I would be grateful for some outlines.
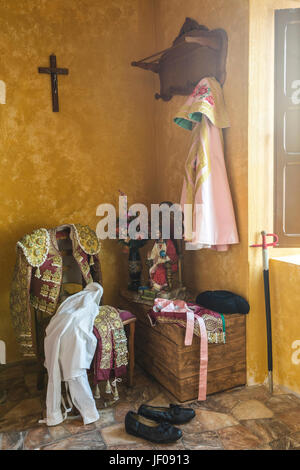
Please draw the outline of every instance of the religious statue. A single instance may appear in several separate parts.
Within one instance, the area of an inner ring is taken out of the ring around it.
[[[149,269],[150,286],[157,291],[165,290],[168,291],[172,289],[172,274],[178,271],[178,256],[175,245],[171,239],[165,240],[161,237],[161,231],[159,237],[155,242],[151,252],[148,253],[147,262]]]

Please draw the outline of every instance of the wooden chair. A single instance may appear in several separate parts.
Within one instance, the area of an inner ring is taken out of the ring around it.
[[[128,311],[120,310],[119,313],[124,327],[129,326],[128,350],[128,375],[129,375],[128,379],[128,384],[131,388],[133,385],[133,378],[135,361],[134,346],[135,330],[136,316],[132,314],[132,313]]]
[[[82,290],[82,284],[77,283],[76,276],[74,272],[77,267],[73,258],[72,253],[68,245],[70,242],[67,234],[64,236],[60,236],[61,246],[61,253],[63,260],[64,271],[63,276],[66,280],[72,280],[72,275],[76,283],[68,282],[63,282],[61,300],[73,294]],[[130,311],[120,310],[120,316],[124,327],[129,326],[128,343],[128,385],[133,387],[133,378],[135,361],[134,348],[135,327],[136,317]]]
[[[125,330],[128,325],[128,384],[129,388],[133,386],[133,381],[135,362],[135,351],[134,347],[135,341],[135,329],[136,317],[131,312],[127,311],[120,311],[120,317],[125,328]],[[44,387],[44,376],[47,370],[43,367],[41,371],[39,371],[38,375],[37,388],[41,391]]]
[[[135,330],[136,316],[130,312],[125,310],[120,310],[118,309],[122,323],[125,328],[128,326],[128,372],[128,383],[129,387],[133,387],[133,380],[135,361],[134,345],[135,339]],[[65,298],[78,292],[82,290],[82,286],[78,284],[70,283],[64,283],[62,287],[63,294]],[[43,376],[45,372],[45,368],[43,374]]]
[[[63,281],[60,294],[60,304],[68,297],[82,290],[83,287],[81,283],[81,275],[72,254],[72,250],[69,248],[70,240],[67,234],[64,236],[60,235],[60,252],[63,258]],[[129,326],[128,343],[128,384],[131,388],[133,384],[133,378],[135,361],[134,350],[134,342],[136,317],[131,312],[122,310],[120,313],[120,317],[123,323],[124,327]],[[42,390],[44,387],[44,379],[46,371],[43,365],[44,361],[43,345],[42,345],[44,338],[37,338],[38,350],[39,366],[37,382],[37,386],[38,390]],[[50,319],[48,318],[46,323],[42,326],[42,328],[45,335],[45,329]],[[36,322],[36,332],[38,329],[36,320]]]

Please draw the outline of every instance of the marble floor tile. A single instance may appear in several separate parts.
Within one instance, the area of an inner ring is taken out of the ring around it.
[[[104,441],[107,446],[111,446],[126,445],[124,446],[133,445],[138,445],[136,444],[142,445],[148,442],[145,440],[131,435],[126,432],[124,424],[116,424],[108,427],[101,429],[101,433]]]
[[[41,413],[41,404],[39,398],[27,398],[27,399],[19,401],[15,406],[8,411],[3,417],[7,421],[13,422],[13,421],[27,416],[36,414]]]
[[[72,419],[68,419],[62,423],[62,425],[65,429],[67,431],[72,435],[77,434],[81,434],[86,432],[91,431],[96,429],[96,425],[95,423],[91,423],[86,425],[83,424],[83,421],[81,417],[79,418]]]
[[[23,379],[18,383],[17,383],[13,386],[9,387],[8,386],[6,390],[7,392],[7,400],[11,402],[18,402],[25,399],[30,397],[30,395],[27,389]]]
[[[150,401],[156,397],[160,392],[161,394],[161,387],[157,384],[153,385],[150,385],[146,387],[141,390],[139,395],[136,400],[129,400],[131,401],[135,401],[138,407],[139,406],[143,403],[146,403]]]
[[[23,447],[25,432],[20,432],[12,431],[10,432],[2,433],[0,436],[0,450],[19,450],[23,449]]]
[[[271,395],[267,387],[266,387],[262,385],[258,385],[256,386],[244,386],[238,389],[235,389],[231,391],[223,392],[230,395],[231,395],[239,400],[258,400],[263,402],[267,400],[271,397]]]
[[[137,445],[131,444],[133,445],[123,445],[109,446],[105,449],[108,450],[113,450],[126,451],[135,450],[140,451],[145,450],[149,450],[151,451],[155,449],[149,444],[148,445],[146,444]]]
[[[126,414],[130,411],[137,411],[137,404],[133,402],[123,402],[125,403],[120,403],[114,408],[114,412],[115,420],[117,423],[124,423],[125,418]]]
[[[222,450],[223,448],[222,443],[217,432],[209,432],[199,433],[195,432],[193,433],[184,433],[182,440],[185,449],[194,450]]]
[[[241,401],[239,399],[237,395],[226,393],[222,393],[218,394],[215,394],[207,397],[206,403],[210,409],[221,412],[230,413],[233,408]]]
[[[270,442],[270,447],[271,445],[272,450],[295,450],[297,447],[297,443],[295,447],[295,445],[294,441],[289,437],[291,436],[282,436],[281,438]]]
[[[37,425],[37,424],[41,418],[40,414],[36,415],[30,415],[17,420],[12,422],[13,421],[0,420],[0,430],[7,431],[5,432],[11,431],[15,431],[19,432],[27,430]]]
[[[29,450],[33,450],[40,447],[40,446],[48,444],[53,441],[53,439],[50,433],[49,428],[45,425],[39,425],[27,431],[25,436],[24,439],[24,449]]]
[[[199,433],[207,431],[215,431],[227,427],[237,425],[238,421],[231,416],[227,414],[217,412],[198,409],[195,409],[196,416],[188,423],[180,427],[184,433]]]
[[[99,431],[92,431],[84,434],[71,436],[71,437],[56,442],[42,447],[39,449],[48,451],[51,450],[104,450],[106,446],[103,441],[101,435]]]
[[[272,447],[271,446],[266,444],[267,445],[261,446],[257,448],[249,449],[252,450],[258,450],[256,451],[260,450],[262,451],[265,450],[272,450]]]
[[[290,432],[296,432],[300,431],[300,409],[295,409],[297,410],[293,410],[278,415],[278,419],[282,422],[287,425],[287,426],[290,430]]]
[[[210,401],[206,400],[207,401],[198,401],[190,403],[189,404],[188,406],[193,409],[196,410],[196,409],[200,410],[213,411],[219,411],[224,412],[226,411],[219,408],[219,407],[216,409],[212,406]],[[185,404],[184,405],[185,407]]]
[[[246,400],[239,403],[231,410],[232,415],[238,420],[260,419],[267,418],[272,418],[274,413],[261,402],[255,399],[256,400]]]
[[[265,405],[275,413],[280,413],[289,412],[290,410],[299,408],[300,410],[300,399],[295,396],[291,394],[280,394],[282,395],[278,395],[270,397],[270,399],[265,402]]]
[[[238,426],[234,426],[219,430],[218,433],[221,441],[225,450],[234,450],[251,449],[258,448],[261,444],[260,439],[241,425],[236,425]]]
[[[54,426],[50,426],[48,427],[48,431],[51,437],[51,440],[54,441],[60,440],[71,436],[70,432],[62,425],[60,424],[61,425]]]
[[[17,402],[13,402],[6,400],[5,402],[0,405],[0,422],[2,418],[11,410],[17,405]],[[1,424],[0,426],[0,432],[1,430]]]
[[[137,365],[135,367],[134,383],[134,387],[147,386],[148,386],[154,383],[157,383],[154,378],[149,375],[145,372]]]
[[[118,387],[120,400],[106,407],[108,402],[104,383],[101,389],[101,399],[96,401],[100,416],[98,421],[85,426],[77,410],[72,411],[65,422],[53,427],[37,423],[45,411],[46,388],[41,393],[36,390],[36,371],[33,364],[29,371],[23,366],[8,370],[7,375],[10,379],[10,387],[12,391],[6,403],[0,406],[0,449],[86,450],[90,449],[105,450],[189,450],[250,449],[248,450],[300,449],[300,399],[282,390],[278,390],[271,396],[266,386],[242,387],[208,396],[206,401],[200,402],[196,400],[180,405],[193,408],[197,416],[187,424],[180,426],[183,432],[183,438],[173,444],[159,445],[127,434],[124,425],[125,414],[130,410],[137,411],[142,402],[155,406],[163,406],[168,407],[170,403],[179,403],[173,396],[137,366],[135,373],[134,386],[130,389],[124,380]]]
[[[300,432],[298,432],[296,433],[290,434],[289,437],[291,441],[293,448],[300,450]]]
[[[170,403],[171,403],[170,399],[166,394],[162,392],[146,403],[149,404],[147,405],[158,407],[165,407],[169,408]],[[186,405],[181,405],[184,406]]]
[[[166,451],[177,450],[184,450],[185,448],[181,438],[180,440],[179,440],[174,443],[168,444],[157,444],[153,443],[153,449],[156,450],[162,450]]]
[[[99,412],[100,417],[98,421],[96,422],[95,423],[96,428],[99,429],[115,424],[115,420],[114,409],[110,408],[108,409],[102,410],[98,410]]]
[[[287,426],[283,423],[275,419],[269,418],[267,419],[260,419],[242,420],[240,423],[246,428],[260,439],[264,443],[268,443],[288,434],[290,432]]]

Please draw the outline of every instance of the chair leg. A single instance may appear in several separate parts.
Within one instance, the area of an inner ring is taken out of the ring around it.
[[[37,376],[37,390],[39,391],[43,391],[45,387],[45,378],[46,370],[43,364],[39,363],[38,365]]]
[[[134,346],[135,328],[135,322],[131,322],[129,326],[130,326],[129,341],[129,387],[133,387],[133,377],[135,362]]]

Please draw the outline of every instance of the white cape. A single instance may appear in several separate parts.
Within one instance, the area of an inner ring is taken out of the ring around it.
[[[60,306],[46,329],[45,346],[45,366],[48,371],[47,404],[47,412],[46,425],[51,426],[59,424],[66,418],[66,413],[63,417],[61,409],[61,381],[65,381],[67,390],[69,388],[72,401],[81,414],[85,425],[100,419],[88,381],[86,369],[89,369],[96,350],[97,340],[93,333],[94,320],[98,313],[103,290],[101,285],[93,282],[87,285],[84,290],[67,298]]]

